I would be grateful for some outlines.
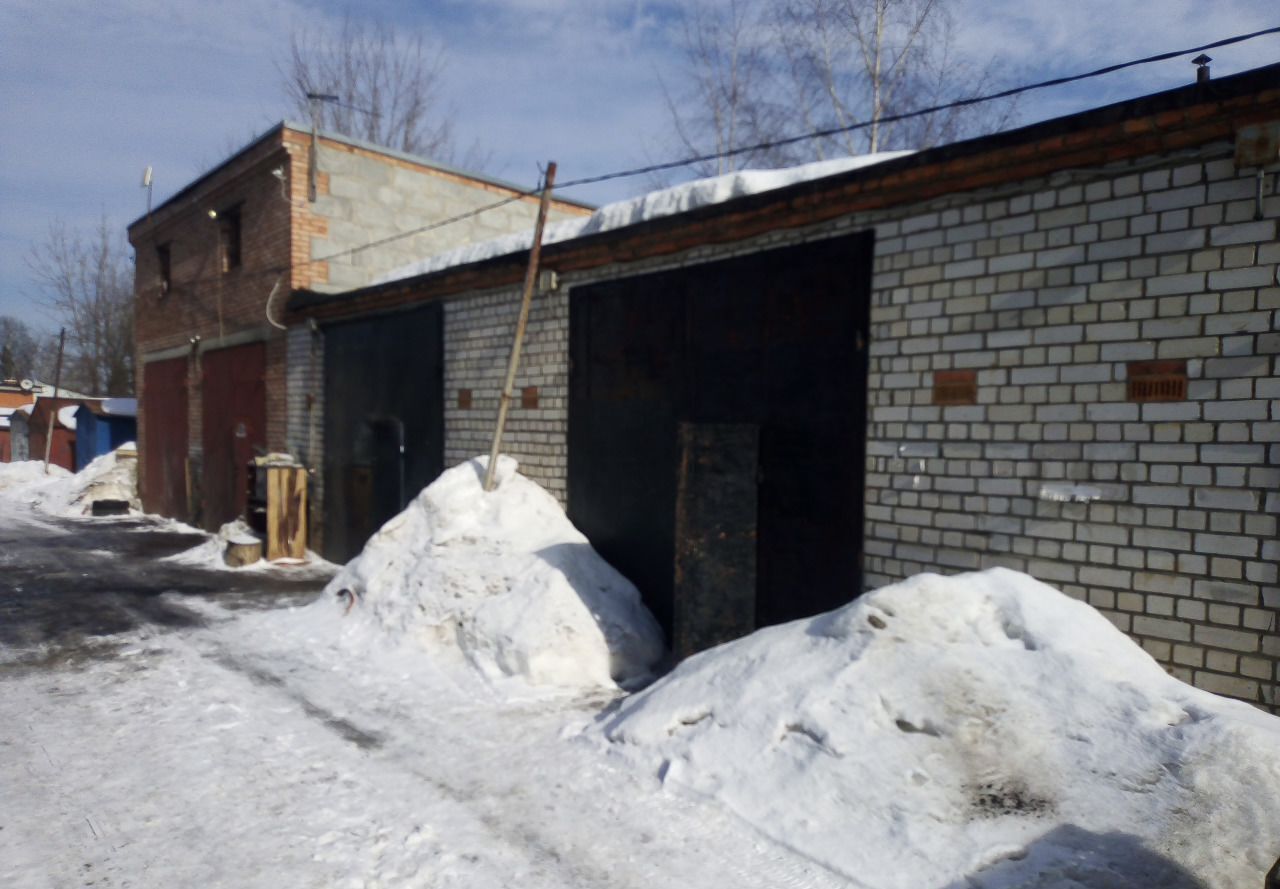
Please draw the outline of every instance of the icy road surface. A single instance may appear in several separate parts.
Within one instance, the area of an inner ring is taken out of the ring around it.
[[[259,609],[299,601],[297,585],[207,572],[155,560],[193,542],[131,523],[53,523],[6,502],[0,506],[0,886],[28,889],[48,887],[483,887],[656,886],[816,887],[859,885],[775,844],[715,806],[691,797],[654,793],[652,778],[604,760],[593,748],[572,739],[608,700],[531,697],[515,704],[476,678],[386,656],[375,663],[342,663],[331,650],[301,648],[279,629],[282,612]]]

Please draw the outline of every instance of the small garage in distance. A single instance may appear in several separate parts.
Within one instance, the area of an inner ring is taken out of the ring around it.
[[[354,557],[377,529],[396,514],[443,470],[443,311],[436,302],[408,311],[324,325],[324,521],[323,555],[340,563]]]
[[[107,398],[100,400],[85,401],[76,412],[76,471],[83,469],[95,458],[111,452],[125,443],[136,441],[137,400],[133,398]]]
[[[837,607],[860,593],[868,322],[873,235],[868,232],[573,288],[570,295],[569,516],[604,557],[634,581],[678,650],[696,651],[755,629]]]

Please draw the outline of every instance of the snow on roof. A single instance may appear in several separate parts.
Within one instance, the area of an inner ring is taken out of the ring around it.
[[[678,794],[709,797],[780,843],[879,889],[972,885],[985,887],[1202,885],[1223,888],[1254,885],[1274,860],[1280,829],[1280,718],[1182,684],[1091,607],[1017,571],[995,569],[956,576],[918,575],[816,617],[766,629],[690,658],[649,688],[628,698],[591,732],[596,741]],[[1188,872],[1205,882],[1162,878],[1167,874]]]
[[[342,622],[348,632],[361,633],[361,627],[417,644],[440,656],[460,655],[490,680],[516,675],[534,684],[561,687],[606,687],[645,676],[663,652],[662,631],[642,603],[635,587],[597,555],[554,498],[534,482],[516,473],[516,460],[500,456],[495,489],[487,493],[481,486],[488,458],[477,458],[445,471],[400,514],[389,521],[325,589],[331,596],[338,595],[352,612]]]
[[[58,422],[67,429],[73,431],[76,429],[76,413],[79,409],[81,405],[69,405],[58,409],[57,414]]]
[[[96,415],[103,416],[137,417],[137,398],[105,398],[100,400],[86,400],[82,408]]]
[[[588,217],[567,220],[547,225],[543,235],[543,244],[557,243],[682,213],[734,199],[877,164],[914,153],[910,151],[893,151],[821,161],[790,168],[771,170],[743,170],[658,190],[603,206]],[[374,280],[374,284],[386,283],[529,249],[532,239],[532,229],[459,248],[404,265]]]
[[[55,388],[53,384],[37,380],[33,380],[33,390],[38,396],[49,397],[54,397],[66,399],[81,399],[90,398],[90,396],[70,390],[65,387],[61,387]]]
[[[101,407],[103,413],[112,416],[137,417],[137,398],[119,398],[108,398],[103,400]]]

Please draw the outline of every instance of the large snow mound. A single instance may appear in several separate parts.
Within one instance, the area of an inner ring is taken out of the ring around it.
[[[93,503],[102,499],[127,502],[131,512],[141,513],[141,506],[137,486],[137,452],[135,443],[130,442],[94,459],[73,476],[42,491],[40,498],[44,510],[70,516],[91,515]]]
[[[102,499],[127,502],[131,512],[140,512],[141,506],[137,491],[137,458],[135,444],[131,442],[96,458],[74,475],[51,463],[46,474],[43,461],[27,461],[0,465],[0,490],[33,504],[49,514],[77,517],[91,515],[93,503]]]
[[[596,210],[591,216],[564,220],[544,227],[543,244],[558,243],[696,209],[730,200],[869,166],[913,153],[909,151],[890,151],[814,162],[784,169],[743,170],[696,180],[611,203]],[[374,283],[385,283],[530,249],[533,233],[531,229],[459,248],[407,264],[375,279]]]
[[[363,551],[332,580],[326,591],[353,604],[347,619],[365,617],[393,636],[406,637],[427,648],[459,650],[470,663],[491,679],[517,675],[535,684],[569,687],[608,686],[644,677],[663,652],[662,633],[633,585],[599,557],[549,493],[517,472],[516,460],[500,457],[493,492],[482,490],[487,458],[477,458],[446,471],[370,540]]]
[[[873,887],[1204,886],[1226,889],[1258,885],[1280,851],[1280,719],[1184,685],[1171,677],[1096,611],[1019,572],[995,570],[951,577],[924,574],[879,590],[831,613],[764,630],[688,659],[669,676],[631,698],[593,731],[602,744],[656,774],[665,785],[714,798],[763,832],[851,877]]]

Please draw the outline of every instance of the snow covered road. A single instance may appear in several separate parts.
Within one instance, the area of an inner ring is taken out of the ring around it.
[[[215,599],[190,597],[177,588],[156,598],[116,597],[104,637],[87,624],[76,627],[83,641],[58,647],[61,657],[23,657],[42,648],[39,640],[5,638],[0,665],[0,886],[38,889],[46,887],[543,886],[653,887],[667,884],[818,887],[856,885],[769,841],[713,804],[655,791],[651,778],[610,762],[572,735],[598,712],[604,700],[532,697],[515,703],[478,679],[393,653],[372,663],[346,663],[332,650],[300,647],[295,636],[281,632],[283,613],[227,609]],[[5,548],[7,568],[18,569],[68,531],[27,520]],[[136,560],[144,573],[145,558],[103,551],[99,560]],[[45,595],[29,575],[22,595]],[[17,522],[10,511],[0,524],[11,533]]]

